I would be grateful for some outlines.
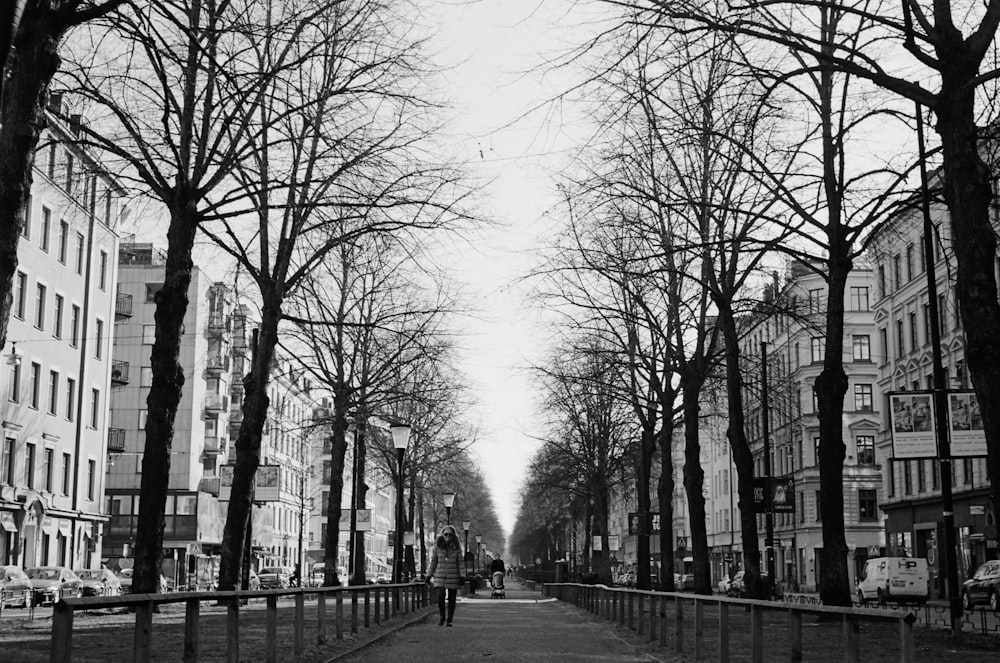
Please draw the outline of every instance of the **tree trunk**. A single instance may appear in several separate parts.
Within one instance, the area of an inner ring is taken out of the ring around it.
[[[365,480],[366,450],[366,435],[367,417],[359,412],[356,421],[355,469],[356,475],[355,480],[356,486],[354,498],[354,505],[355,513],[366,508],[366,498],[368,486]],[[353,555],[352,584],[362,585],[366,583],[366,557],[363,533],[355,532],[352,538],[354,550]]]
[[[847,255],[835,239],[831,244],[831,257],[828,261],[828,295],[827,302],[824,368],[816,380],[815,387],[819,408],[819,432],[820,483],[823,542],[820,575],[820,597],[824,605],[851,606],[852,598],[848,572],[844,514],[843,469],[847,450],[843,438],[844,397],[847,391],[848,381],[843,366],[844,297],[847,277],[853,266],[849,259],[835,259],[837,255]]]
[[[656,448],[654,431],[655,419],[651,419],[649,425],[644,426],[641,434],[636,481],[637,499],[637,505],[639,512],[645,516],[649,516],[651,509],[650,488],[653,456]],[[645,590],[650,589],[650,532],[645,529],[637,535],[637,571],[636,584],[637,588]],[[650,520],[646,517],[645,521],[648,527]]]
[[[269,403],[267,388],[270,378],[270,370],[278,337],[278,325],[281,315],[281,293],[264,290],[264,300],[257,344],[253,350],[251,370],[244,379],[243,419],[235,445],[236,455],[231,493],[223,535],[219,587],[225,591],[239,586],[247,527],[252,509],[255,477],[260,461],[262,433],[268,415]]]
[[[674,549],[673,530],[673,494],[675,486],[673,474],[672,440],[674,431],[672,406],[667,404],[672,402],[675,392],[671,389],[662,400],[662,425],[658,436],[661,462],[661,470],[658,482],[657,493],[660,516],[660,574],[659,591],[676,591],[674,580],[675,567],[673,553]]]
[[[731,307],[720,298],[715,300],[719,310],[719,323],[725,344],[727,408],[729,423],[727,431],[734,466],[737,473],[737,489],[745,572],[750,574],[752,578],[759,579],[761,574],[761,558],[756,514],[754,510],[752,481],[754,477],[754,463],[753,454],[746,436],[746,423],[744,414],[743,383],[740,361],[739,337]],[[751,593],[751,598],[764,599],[762,591]],[[751,581],[750,587],[759,590],[763,589],[759,582]],[[737,514],[732,514],[734,521]]]
[[[161,566],[165,505],[169,485],[170,459],[175,418],[185,381],[184,371],[179,359],[183,330],[183,322],[189,303],[188,293],[193,269],[191,253],[199,219],[193,200],[187,200],[180,208],[172,210],[168,234],[168,245],[163,287],[155,294],[155,340],[151,353],[152,381],[147,401],[147,416],[140,485],[140,501],[135,540],[135,566],[132,593],[154,593],[158,592]],[[185,196],[179,193],[178,199],[184,200]]]
[[[704,473],[701,463],[699,435],[699,403],[702,384],[694,380],[682,378],[681,382],[685,429],[685,449],[684,482],[689,508],[690,545],[692,549],[695,590],[697,594],[711,594],[711,580],[707,539],[705,500],[703,491]]]
[[[991,487],[990,495],[994,514],[1000,514],[1000,334],[1000,306],[994,273],[997,245],[995,232],[990,223],[991,171],[980,155],[980,134],[974,120],[974,93],[966,84],[977,72],[971,70],[967,72],[952,71],[954,78],[942,77],[944,84],[939,95],[937,130],[942,140],[944,171],[944,196],[951,214],[953,246],[957,260],[956,287],[965,338],[966,365],[980,405],[988,448],[987,464]]]
[[[333,389],[333,421],[331,459],[331,469],[327,507],[327,529],[324,543],[324,586],[336,586],[340,584],[339,571],[339,522],[342,509],[343,477],[347,447],[348,414],[347,405],[347,390],[342,384]]]
[[[607,486],[602,480],[601,485],[595,486],[594,507],[594,536],[601,536],[602,548],[598,557],[595,551],[592,564],[592,571],[597,574],[598,582],[610,585],[612,581],[611,574],[610,558],[608,548],[609,495]]]
[[[61,62],[58,47],[67,26],[49,12],[41,10],[38,2],[29,2],[23,13],[19,30],[15,36],[16,55],[12,59],[2,98],[3,105],[0,109],[0,223],[0,351],[5,347],[12,304],[12,284],[18,265],[18,245],[24,225],[33,177],[32,170],[37,146],[41,133],[47,125],[45,113],[50,83]]]

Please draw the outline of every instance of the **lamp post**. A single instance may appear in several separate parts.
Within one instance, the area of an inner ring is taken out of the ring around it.
[[[450,525],[450,516],[452,508],[454,504],[456,494],[452,491],[447,491],[443,493],[443,498],[444,504],[446,511],[446,523]]]
[[[482,535],[476,535],[475,537],[477,545],[477,562],[479,573],[483,574],[484,569],[481,562],[482,548]]]
[[[465,569],[464,574],[468,578],[469,586],[469,591],[473,596],[475,593],[476,585],[474,577],[474,572],[475,562],[473,553],[468,549],[469,533],[471,525],[471,521],[465,519],[462,523],[464,534],[463,558]]]
[[[397,483],[396,506],[395,537],[393,573],[392,582],[397,583],[401,582],[401,566],[403,543],[404,518],[403,505],[404,478],[403,471],[404,456],[409,440],[411,429],[409,425],[401,424],[391,426],[390,431],[397,456],[398,479]]]

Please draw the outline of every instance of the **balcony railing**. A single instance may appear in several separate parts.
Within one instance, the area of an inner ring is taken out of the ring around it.
[[[126,448],[125,443],[126,430],[122,428],[108,428],[108,453],[115,454],[119,454],[124,453]]]
[[[225,450],[224,442],[223,438],[215,437],[204,437],[204,450],[205,454],[219,454]]]
[[[129,319],[133,316],[133,296],[130,294],[118,292],[120,293],[116,293],[115,314],[115,318],[116,322],[123,321]]]
[[[211,374],[217,375],[226,371],[229,369],[229,356],[212,355],[208,357],[206,364],[206,371]]]
[[[129,371],[130,367],[129,362],[121,360],[116,360],[112,361],[111,379],[112,386],[123,387],[129,383]]]
[[[218,413],[227,411],[229,406],[227,397],[222,395],[215,394],[206,396],[205,405],[205,409],[210,412],[214,413]]]
[[[199,491],[211,494],[217,497],[219,494],[221,485],[221,481],[220,477],[202,477],[199,482]]]

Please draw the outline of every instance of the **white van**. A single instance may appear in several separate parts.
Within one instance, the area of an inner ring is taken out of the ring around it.
[[[858,584],[857,595],[859,602],[864,605],[871,600],[876,600],[881,604],[888,602],[924,604],[929,597],[929,576],[927,560],[922,558],[896,557],[880,557],[867,560],[862,577]]]

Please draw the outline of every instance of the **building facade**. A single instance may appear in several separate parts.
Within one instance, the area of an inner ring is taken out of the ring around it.
[[[111,342],[115,317],[127,315],[127,302],[116,308],[116,261],[121,192],[114,180],[87,151],[71,144],[80,117],[65,126],[52,115],[36,156],[28,215],[18,249],[19,268],[14,277],[12,312],[0,381],[2,436],[0,463],[0,563],[30,567],[49,563],[77,568],[97,566],[106,517],[102,501],[108,442],[107,400],[113,384]]]

